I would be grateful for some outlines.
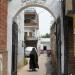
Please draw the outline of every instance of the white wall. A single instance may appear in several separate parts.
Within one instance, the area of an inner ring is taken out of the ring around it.
[[[41,48],[40,42],[41,44],[40,38],[38,38],[37,47],[38,55],[40,55],[40,46]]]
[[[18,0],[11,0],[13,1],[9,1],[8,4],[8,13],[7,20],[8,18],[7,23],[7,44],[8,58],[8,75],[11,75],[11,69],[12,61],[11,63],[12,55],[12,27],[13,19],[15,15],[16,10],[17,11],[16,7],[19,7],[20,3],[21,5],[21,0],[16,1]]]
[[[35,29],[35,37],[38,38],[39,38],[39,29]]]
[[[8,58],[8,75],[11,75],[11,69],[12,61],[11,63],[12,55],[12,28],[13,18],[16,11],[17,11],[16,8],[17,7],[19,6],[19,3],[21,3],[20,0],[16,1],[18,0],[11,0],[13,1],[9,1],[8,4],[8,13],[7,20],[8,18],[7,23],[7,44]]]
[[[8,19],[9,23],[8,21],[7,33],[7,44],[8,56],[8,75],[11,75],[11,69],[12,61],[11,63],[12,55],[12,21],[13,21],[11,17],[9,17]]]
[[[50,42],[47,43],[43,45],[46,46],[47,46],[47,50],[51,50],[50,46]]]
[[[24,32],[33,32],[32,28],[24,28]]]
[[[43,50],[43,44],[40,44],[40,50]]]
[[[24,47],[22,46],[22,42],[24,42],[24,11],[22,11],[16,18],[15,20],[18,25],[18,62],[17,66],[19,67],[23,65],[24,65]]]

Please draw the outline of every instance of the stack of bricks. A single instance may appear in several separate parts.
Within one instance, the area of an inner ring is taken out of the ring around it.
[[[0,0],[0,55],[2,55],[2,67],[3,65],[2,71],[3,71],[2,75],[7,75],[7,6],[8,2],[7,4],[8,0]]]

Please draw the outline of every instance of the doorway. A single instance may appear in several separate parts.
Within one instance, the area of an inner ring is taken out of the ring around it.
[[[11,75],[17,75],[17,57],[18,45],[18,27],[16,23],[14,22],[13,21],[12,30],[12,70],[11,68],[12,72],[11,70]]]
[[[47,46],[43,46],[43,50],[47,50]]]
[[[74,63],[71,62],[74,58],[75,59],[74,55],[73,57],[74,44],[73,46],[74,42],[74,40],[73,36],[74,38],[73,33],[73,18],[68,16],[65,16],[65,23],[64,28],[65,34],[64,32],[65,38],[65,65],[64,63],[65,67],[65,74],[72,73],[73,66],[72,68],[72,66]],[[72,63],[72,65],[70,64],[71,63]],[[75,61],[74,60],[74,62],[75,62]],[[69,62],[70,61],[70,63]]]

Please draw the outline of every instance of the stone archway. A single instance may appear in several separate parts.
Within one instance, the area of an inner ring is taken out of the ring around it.
[[[36,6],[44,8],[50,12],[51,14],[52,12],[52,15],[56,18],[60,15],[60,11],[59,13],[60,7],[60,1],[58,0],[52,1],[54,0],[44,0],[46,1],[42,0],[30,0],[32,1],[28,0],[28,1],[30,1],[28,2],[24,2],[26,1],[27,1],[27,0],[5,0],[0,0],[0,17],[1,15],[0,20],[0,54],[2,54],[3,60],[3,75],[11,75],[11,63],[12,65],[11,60],[12,56],[11,58],[12,48],[12,27],[13,19],[17,16],[15,15],[19,15],[17,14],[21,12],[19,11],[21,11],[25,8],[27,7]],[[24,1],[23,3],[22,1],[23,1]]]
[[[16,17],[21,11],[24,10],[25,8],[27,8],[27,7],[33,7],[33,6],[45,8],[44,9],[48,10],[53,16],[55,18],[55,21],[58,17],[60,15],[60,12],[58,12],[60,10],[60,4],[59,4],[60,2],[57,1],[57,0],[55,0],[55,2],[53,3],[53,0],[51,0],[51,3],[50,3],[50,0],[47,0],[46,2],[40,2],[44,0],[38,0],[35,2],[31,0],[30,2],[22,2],[22,0],[18,0],[18,3],[17,0],[12,0],[8,3],[8,17],[7,18],[8,20],[7,20],[7,50],[8,50],[8,75],[11,75],[11,64],[12,62],[11,62],[11,58],[12,58],[11,53],[12,53],[12,24],[13,22]],[[27,0],[26,0],[27,1]],[[53,3],[53,4],[52,3]],[[51,4],[52,4],[52,5]]]
[[[25,6],[24,6],[17,11],[17,14],[16,12],[13,18],[14,20],[16,16],[23,10],[29,7],[40,7],[48,11],[54,18],[55,20],[56,18],[54,14],[53,14],[49,8],[43,5],[38,4],[34,3],[36,4],[28,4]]]
[[[13,18],[15,16],[19,14],[17,13],[19,13],[24,9],[28,7],[34,6],[39,7],[41,7],[47,10],[56,18],[59,16],[60,12],[58,12],[60,9],[60,1],[58,0],[52,1],[54,0],[49,1],[51,0],[44,0],[46,1],[42,0],[18,0],[18,3],[17,0],[13,1],[15,0],[13,0],[9,2],[8,7],[8,13],[9,11],[8,15],[12,15]],[[12,5],[12,6],[11,7],[11,5]]]

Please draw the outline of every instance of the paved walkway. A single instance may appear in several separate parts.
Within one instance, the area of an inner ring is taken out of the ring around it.
[[[38,68],[36,72],[33,72],[29,71],[29,64],[26,66],[25,66],[22,68],[18,70],[18,75],[51,75],[51,67],[50,62],[50,58],[49,56],[48,58],[46,54],[41,54],[39,57],[39,70]]]

